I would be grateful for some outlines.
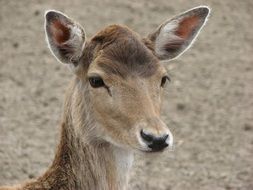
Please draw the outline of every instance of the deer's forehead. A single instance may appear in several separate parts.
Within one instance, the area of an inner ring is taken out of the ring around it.
[[[124,79],[128,77],[133,77],[133,76],[137,77],[148,78],[153,76],[157,74],[158,75],[164,71],[164,69],[160,63],[158,62],[146,62],[143,64],[141,64],[136,61],[125,62],[123,61],[119,61],[115,59],[109,59],[105,57],[100,57],[102,58],[97,59],[95,63],[94,64],[94,69],[95,69],[104,73],[107,75],[111,76],[116,75]]]
[[[127,28],[119,26],[112,26],[107,29],[93,38],[93,41],[99,41],[100,46],[101,48],[97,54],[95,64],[101,69],[108,74],[114,74],[122,76],[120,77],[125,77],[129,75],[136,74],[146,77],[153,75],[157,71],[160,66],[159,61],[150,49],[146,46],[138,35],[131,31]]]

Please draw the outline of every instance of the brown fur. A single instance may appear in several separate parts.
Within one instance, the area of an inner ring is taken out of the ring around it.
[[[39,178],[26,183],[16,189],[28,190],[41,189],[45,190],[50,189],[89,189],[108,190],[119,189],[117,182],[116,169],[114,164],[115,160],[113,156],[113,148],[111,144],[98,138],[91,139],[94,135],[92,131],[83,119],[87,113],[92,111],[87,104],[89,97],[82,91],[87,88],[87,83],[86,78],[89,66],[94,59],[96,62],[92,64],[104,70],[108,76],[112,77],[111,74],[122,77],[122,82],[131,74],[146,77],[155,73],[158,68],[158,61],[148,48],[143,44],[138,36],[125,27],[114,25],[108,27],[93,38],[86,46],[81,63],[81,67],[77,72],[77,76],[69,87],[66,99],[61,129],[61,139],[53,162],[50,168]],[[140,92],[134,92],[136,87],[131,87],[138,101],[143,103],[139,110],[143,110],[145,105],[150,105],[149,100],[145,103],[145,99]],[[129,121],[135,119],[136,114],[121,118],[125,124],[133,125]],[[107,117],[107,110],[95,116],[103,119]],[[109,123],[103,124],[109,127],[105,130],[112,130],[112,126]],[[115,131],[115,135],[119,138],[125,138],[120,135],[119,131]],[[110,113],[112,117],[118,117],[115,111]],[[137,109],[135,107],[129,107],[126,111],[131,113],[130,109]],[[114,44],[113,39],[118,39]],[[93,122],[90,117],[88,122]],[[146,111],[153,111],[150,108]],[[82,176],[85,179],[78,179]],[[85,86],[80,88],[80,84]],[[130,140],[126,140],[131,144]]]
[[[131,73],[131,75],[136,74],[147,77],[155,73],[158,67],[158,60],[148,48],[143,44],[142,40],[139,35],[135,33],[128,28],[124,26],[116,25],[112,25],[97,34],[91,41],[93,43],[98,43],[103,51],[100,56],[98,64],[108,75],[113,74],[119,75],[124,78]]]

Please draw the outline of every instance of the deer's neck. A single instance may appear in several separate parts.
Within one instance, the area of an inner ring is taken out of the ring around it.
[[[72,139],[72,135],[63,130],[60,143],[53,163],[44,175],[33,182],[26,184],[22,189],[31,190],[37,189],[48,190],[86,190],[90,189],[95,190],[125,190],[127,187],[129,172],[132,164],[133,158],[132,152],[114,146],[108,143],[102,144],[82,144],[82,142],[77,139]]]
[[[84,143],[82,140],[75,137],[69,134],[64,135],[66,139],[62,139],[59,149],[54,162],[52,168],[61,166],[63,170],[67,171],[66,176],[68,183],[64,184],[68,189],[83,190],[89,189],[100,190],[114,190],[123,189],[126,187],[128,179],[128,173],[132,163],[132,157],[133,157],[131,152],[114,146],[108,143]]]
[[[89,118],[89,110],[84,110],[82,108],[88,109],[89,105],[85,105],[87,101],[78,100],[78,98],[74,98],[76,102],[71,102],[72,93],[69,100],[67,99],[65,107],[65,114],[62,125],[61,138],[53,163],[49,170],[41,177],[33,183],[27,184],[26,189],[34,189],[39,187],[41,189],[47,189],[86,190],[90,189],[95,190],[119,190],[126,189],[126,187],[128,180],[129,171],[131,167],[133,158],[132,152],[128,150],[117,147],[109,143],[91,140],[93,134],[90,134],[92,130],[91,118]],[[85,121],[80,122],[80,118],[85,118]],[[75,92],[75,89],[70,89],[70,92]],[[75,107],[74,114],[71,107]],[[78,112],[78,118],[75,118]]]

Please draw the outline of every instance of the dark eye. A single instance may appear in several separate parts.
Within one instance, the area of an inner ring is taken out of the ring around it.
[[[170,80],[171,79],[167,76],[163,76],[165,77],[162,77],[161,83],[161,87],[164,87],[168,79],[169,82]]]
[[[94,77],[89,77],[89,81],[90,85],[94,88],[103,87],[105,85],[103,79],[101,77],[97,76],[92,76]]]

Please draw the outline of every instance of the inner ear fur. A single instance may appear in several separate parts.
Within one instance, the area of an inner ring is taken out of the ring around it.
[[[77,64],[83,53],[84,46],[85,42],[85,33],[83,28],[67,16],[62,13],[58,11],[50,10],[45,13],[45,27],[46,37],[48,44],[49,47],[52,53],[57,59],[59,61],[63,63],[68,63]]]
[[[152,45],[154,50],[157,57],[162,60],[171,59],[175,58],[180,55],[191,46],[197,36],[207,20],[210,10],[207,6],[200,6],[187,11],[165,22],[161,25],[154,32],[149,35],[145,41],[149,41],[149,46]]]

